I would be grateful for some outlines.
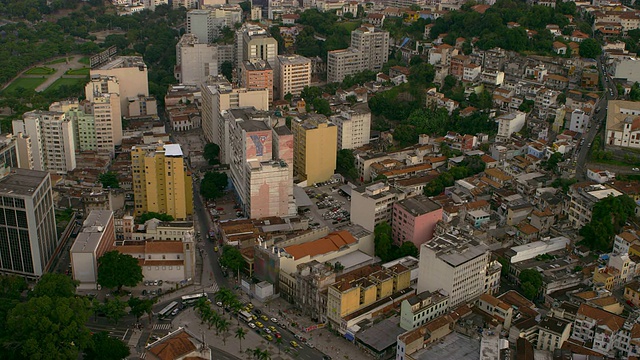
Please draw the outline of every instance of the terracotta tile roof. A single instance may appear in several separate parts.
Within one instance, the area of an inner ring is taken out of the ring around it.
[[[424,326],[426,330],[432,333],[446,326],[450,327],[455,321],[453,317],[447,314],[445,314],[431,321]]]
[[[481,160],[486,163],[492,163],[497,161],[497,160],[488,155],[485,154],[481,156]]]
[[[604,297],[597,299],[591,300],[590,303],[594,304],[594,305],[603,307],[612,305],[617,304],[619,303],[617,299],[615,297],[611,296],[606,296],[608,297]]]
[[[181,241],[145,241],[145,253],[183,253],[183,245]]]
[[[594,291],[584,291],[586,292],[582,292],[574,294],[574,296],[585,300],[592,299],[596,297],[597,297],[597,293]]]
[[[187,333],[183,332],[172,337],[149,349],[149,351],[161,360],[173,360],[191,352],[197,349],[196,347],[190,339],[190,337]]]
[[[480,300],[485,302],[495,307],[499,307],[506,310],[510,308],[510,306],[504,302],[497,298],[489,294],[483,294],[480,296]]]
[[[466,207],[467,210],[471,210],[475,209],[482,208],[486,207],[490,205],[486,200],[480,200],[476,201],[467,203],[465,207]]]
[[[409,331],[399,336],[399,340],[400,340],[405,344],[410,344],[420,339],[424,339],[424,337],[426,333],[426,329],[424,327],[420,327],[410,331]]]
[[[539,232],[539,229],[532,225],[528,223],[524,223],[519,225],[518,226],[518,230],[519,228],[520,232],[526,235],[530,235]]]
[[[619,316],[613,314],[604,310],[599,309],[585,304],[582,304],[579,309],[577,315],[595,320],[596,320],[597,324],[606,326],[612,331],[617,331],[623,327],[625,319]]]
[[[351,244],[357,241],[348,231],[343,230],[338,232],[330,233],[326,237],[316,240],[301,244],[289,246],[285,248],[286,252],[292,255],[294,259],[298,259],[307,256],[313,257],[317,255],[329,253],[330,252],[339,250],[343,246]]]

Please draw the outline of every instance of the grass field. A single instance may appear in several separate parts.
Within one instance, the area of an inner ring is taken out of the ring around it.
[[[47,78],[28,78],[20,77],[10,84],[3,92],[6,93],[10,93],[21,87],[30,90],[35,90],[35,88],[44,82]]]
[[[65,72],[66,75],[89,75],[90,71],[90,69],[88,68],[83,68],[79,69],[72,69]]]
[[[67,58],[60,58],[62,59],[57,59],[50,62],[45,63],[45,65],[51,65],[56,64],[63,63],[67,62]],[[69,61],[73,60],[73,57],[69,57],[68,59]]]
[[[338,24],[343,27],[350,32],[354,30],[360,26],[362,22],[358,21],[350,21],[348,22],[343,22]]]
[[[90,58],[85,56],[81,58],[77,61],[82,64],[89,65],[90,63]]]
[[[68,86],[72,86],[78,84],[83,84],[87,82],[87,78],[65,78],[63,77],[58,79],[45,90],[46,92],[55,91],[60,87],[64,85]]]
[[[36,67],[26,71],[25,74],[30,75],[49,75],[55,73],[56,70],[48,67]]]

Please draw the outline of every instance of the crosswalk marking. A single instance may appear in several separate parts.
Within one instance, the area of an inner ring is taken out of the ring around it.
[[[216,292],[219,291],[219,287],[217,283],[216,284],[215,280],[211,286],[211,288],[212,292]]]
[[[154,324],[153,329],[156,330],[169,330],[171,328],[171,324],[167,323],[164,323],[160,324]]]

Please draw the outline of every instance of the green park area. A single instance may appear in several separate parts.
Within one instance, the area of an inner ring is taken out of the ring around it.
[[[65,72],[65,75],[89,75],[90,71],[90,69],[88,68],[83,68],[79,69],[71,69]]]
[[[89,65],[90,63],[90,58],[85,56],[86,57],[82,57],[77,61],[82,64]]]
[[[47,86],[46,92],[51,92],[56,91],[60,88],[64,86],[71,87],[79,86],[81,88],[83,84],[87,82],[86,78],[68,78],[62,77],[58,79],[48,87]]]
[[[58,59],[45,63],[45,65],[52,65],[56,64],[65,63],[65,62],[73,60],[73,57],[69,57],[67,58],[62,58]]]
[[[47,77],[30,78],[24,77],[20,77],[11,83],[3,92],[8,94],[9,93],[14,93],[17,89],[22,88],[26,90],[33,90],[45,81]]]
[[[30,69],[25,72],[26,75],[49,75],[55,73],[56,70],[52,68],[46,67],[35,67]]]

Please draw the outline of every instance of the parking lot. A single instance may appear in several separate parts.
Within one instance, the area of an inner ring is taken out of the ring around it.
[[[303,211],[304,216],[309,219],[310,227],[314,229],[326,226],[333,230],[342,226],[350,224],[350,200],[339,190],[344,184],[335,178],[334,180],[316,184],[317,185],[304,188],[305,192],[311,200],[313,205]]]

